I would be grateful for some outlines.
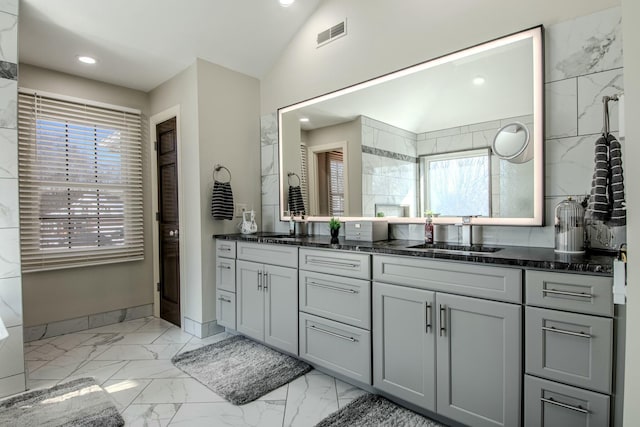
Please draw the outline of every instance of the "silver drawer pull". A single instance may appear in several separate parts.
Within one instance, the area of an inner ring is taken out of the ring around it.
[[[561,329],[558,329],[554,327],[544,327],[543,325],[542,330],[545,331],[553,332],[567,335],[580,337],[585,338],[592,338],[592,335],[586,333],[569,331]]]
[[[358,264],[335,261],[324,260],[322,259],[308,258],[307,261],[308,264],[315,264],[333,266],[341,267],[354,268],[358,267]]]
[[[226,269],[229,270],[232,268],[228,265],[223,264],[219,264],[218,267],[222,269]]]
[[[579,406],[578,407],[559,402],[555,400],[552,398],[547,399],[545,398],[540,398],[540,399],[543,403],[547,403],[564,408],[568,409],[585,414],[589,414],[591,412],[590,411]]]
[[[231,303],[232,301],[223,297],[219,297],[218,300],[224,302]]]
[[[353,294],[357,294],[360,292],[359,291],[351,289],[340,288],[340,287],[330,285],[316,282],[312,281],[309,281],[308,284],[314,286],[327,289],[334,290],[340,292]]]
[[[578,297],[591,299],[595,296],[593,294],[585,293],[574,292],[557,290],[555,289],[542,289],[542,292],[545,293],[561,295]]]
[[[339,334],[311,325],[306,328],[310,329],[326,334],[345,340],[352,342],[358,342],[358,340],[352,337],[350,337]]]
[[[226,251],[229,252],[231,251],[231,247],[229,246],[221,246],[218,248],[222,251]]]

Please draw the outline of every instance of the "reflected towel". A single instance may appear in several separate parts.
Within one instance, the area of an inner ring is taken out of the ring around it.
[[[220,182],[216,180],[214,183],[212,194],[211,209],[211,213],[214,220],[232,220],[234,208],[233,195],[230,182]]]
[[[626,207],[624,195],[624,181],[622,163],[622,158],[621,143],[610,134],[609,143],[609,161],[611,177],[610,180],[610,189],[612,208],[610,222],[611,225],[626,225]]]
[[[290,185],[288,190],[289,210],[293,215],[293,213],[300,214],[306,214],[304,203],[300,186],[292,186]]]

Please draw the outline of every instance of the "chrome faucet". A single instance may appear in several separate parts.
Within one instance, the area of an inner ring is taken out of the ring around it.
[[[462,233],[460,244],[464,246],[471,246],[473,243],[473,235],[471,221],[471,216],[462,216],[462,223],[455,224],[459,226]]]

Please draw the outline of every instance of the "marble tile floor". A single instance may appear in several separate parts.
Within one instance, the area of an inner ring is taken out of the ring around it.
[[[242,406],[234,406],[188,375],[173,366],[170,360],[175,354],[193,349],[222,340],[230,335],[223,333],[202,340],[186,333],[175,326],[161,319],[149,317],[27,343],[25,347],[29,389],[43,388],[80,377],[94,377],[111,396],[125,419],[127,426],[261,426],[313,426],[320,420],[365,392],[358,388],[315,370],[270,393],[255,401]]]

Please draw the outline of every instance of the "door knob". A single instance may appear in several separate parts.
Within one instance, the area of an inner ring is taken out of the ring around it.
[[[174,231],[172,230],[170,231],[169,232],[169,236],[173,237],[174,235]]]

